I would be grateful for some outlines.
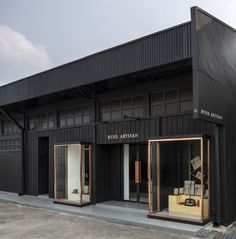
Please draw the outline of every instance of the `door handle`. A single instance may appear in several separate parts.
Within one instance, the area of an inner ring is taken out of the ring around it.
[[[141,182],[141,161],[137,160],[135,162],[135,182],[136,184],[140,184]]]

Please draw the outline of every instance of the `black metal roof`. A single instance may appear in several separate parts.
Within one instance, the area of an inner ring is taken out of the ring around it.
[[[0,87],[0,106],[6,105],[46,95],[100,81],[140,71],[147,70],[151,68],[174,62],[180,61],[186,59],[191,58],[191,22],[186,22],[186,23],[167,29],[112,48],[63,65],[34,75],[28,77]]]

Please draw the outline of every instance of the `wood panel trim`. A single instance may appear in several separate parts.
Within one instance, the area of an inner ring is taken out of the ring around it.
[[[151,212],[151,144],[148,140],[148,204],[149,212]]]
[[[160,185],[161,187],[160,180],[160,144],[158,141],[157,146],[157,158],[158,156],[157,163],[157,168],[158,176],[157,174],[158,180],[157,184],[158,186],[157,194],[158,202],[158,211],[160,211],[160,197],[161,199],[160,191],[161,193]]]
[[[54,185],[53,183],[54,187],[54,198],[57,199],[56,184],[56,147],[54,144],[54,162],[53,160],[54,164],[54,168],[53,166],[54,170]]]
[[[211,156],[210,145],[210,141],[208,138],[207,143],[207,149],[208,157],[207,155],[208,159],[208,218],[210,218],[211,214]]]
[[[90,183],[89,191],[90,195],[89,196],[90,204],[92,201],[92,147],[93,146],[89,145],[89,185]]]
[[[200,142],[201,152],[201,218],[202,222],[204,218],[204,150],[203,152],[204,148],[204,143],[202,138]]]
[[[83,193],[82,186],[82,164],[83,166],[82,162],[83,158],[83,154],[82,150],[83,148],[81,144],[79,145],[80,151],[80,204],[82,204],[82,191]]]

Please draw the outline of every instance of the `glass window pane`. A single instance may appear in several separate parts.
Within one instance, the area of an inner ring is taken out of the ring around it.
[[[170,91],[166,91],[165,94],[165,100],[168,101],[172,101],[177,100],[177,90],[172,90]]]
[[[62,147],[57,147],[55,148],[55,152],[56,166],[55,164],[56,172],[56,196],[55,194],[56,199],[68,199],[67,182],[67,147],[64,147],[60,146]]]
[[[85,148],[84,144],[82,147],[82,203],[86,203],[90,202],[90,157],[89,148]]]
[[[209,155],[210,145],[210,140],[206,138],[203,142],[203,154],[204,159],[203,164],[203,176],[204,174],[203,181],[203,189],[204,187],[203,196],[203,220],[207,220],[210,216],[210,208],[209,203],[210,205],[209,198],[210,187],[209,180],[209,159],[210,153]]]
[[[101,105],[101,110],[103,111],[111,109],[110,108],[110,104],[107,100],[107,102],[102,102]]]
[[[87,148],[83,145],[74,144],[70,144],[65,146],[64,145],[60,146],[56,146],[54,151],[56,164],[54,169],[55,175],[56,192],[55,197],[58,202],[63,201],[61,202],[66,202],[75,204],[90,203],[90,177],[91,179],[90,170],[90,147]]]
[[[124,109],[126,110],[122,110],[122,116],[132,116],[132,109]]]
[[[49,126],[49,128],[53,128],[54,126],[54,121],[53,120],[49,120],[48,128]]]
[[[60,119],[60,125],[61,127],[66,126],[66,119]]]
[[[141,107],[138,108],[134,108],[134,117],[143,117],[144,113],[143,111],[145,110]]]
[[[15,126],[12,127],[12,132],[15,133],[16,133],[18,128]]]
[[[121,111],[119,110],[117,111],[113,111],[112,114],[112,120],[122,119],[121,118]]]
[[[122,107],[130,107],[132,105],[132,101],[131,98],[124,98],[126,99],[122,99]]]
[[[172,102],[174,103],[166,103],[166,113],[177,113],[178,111],[178,103],[176,102]]]
[[[67,184],[67,188],[68,200],[70,200],[80,202],[80,159],[81,161],[80,154],[80,146],[78,145],[70,145],[68,146],[67,161],[67,180],[68,178]]]
[[[160,104],[156,105],[153,105],[152,108],[152,115],[160,115],[165,113],[165,105],[163,104],[158,105]]]
[[[37,116],[35,119],[35,128],[36,130],[40,130],[41,128],[40,120],[40,116]]]
[[[76,115],[75,118],[75,124],[82,124],[82,116]]]
[[[159,93],[157,93],[152,95],[152,103],[162,103],[163,101],[164,96],[163,98],[164,95],[163,92]]]
[[[164,141],[155,141],[149,143],[151,180],[150,195],[150,209],[152,213],[160,214],[162,217],[183,219],[191,221],[195,220],[200,222],[204,219],[209,219],[209,204],[208,199],[209,195],[208,174],[209,169],[208,166],[208,155],[209,141],[205,140],[195,139],[191,139],[181,140],[176,139]],[[202,146],[201,142],[204,142]]]
[[[90,118],[89,115],[84,115],[83,118],[83,123],[89,123],[90,122]]]
[[[103,121],[107,121],[111,120],[111,112],[103,112],[101,115],[101,120]]]
[[[75,116],[81,116],[82,114],[82,109],[81,108],[77,108],[76,110],[75,108]]]
[[[29,123],[29,126],[30,130],[34,130],[35,128],[35,122],[32,118]]]
[[[82,111],[84,115],[90,114],[89,113],[89,107],[86,106],[82,108]]]
[[[42,129],[47,129],[48,127],[48,122],[46,121],[42,121]]]
[[[189,99],[190,98],[191,100],[192,96],[192,87],[186,87],[188,88],[183,88],[179,89],[179,91],[180,99]]]
[[[74,125],[74,118],[73,117],[69,117],[67,120],[67,125]]]
[[[112,101],[111,102],[111,108],[114,109],[115,109],[120,107],[120,100],[114,100]]]
[[[133,105],[136,106],[142,106],[143,104],[143,97],[141,96],[136,96],[138,97],[134,97],[133,100]]]
[[[62,112],[61,110],[59,117],[62,118],[67,118],[67,114],[65,110],[63,110]]]
[[[192,110],[192,100],[189,100],[185,101],[181,101],[180,104],[180,110],[181,112],[188,111]]]
[[[41,120],[45,120],[46,121],[48,119],[48,115],[47,114],[43,114],[42,113]]]
[[[7,129],[8,134],[9,133],[12,133],[13,131],[13,127],[9,126]]]
[[[151,143],[150,146],[150,153],[151,177],[151,185],[150,190],[151,196],[150,194],[151,204],[151,209],[150,207],[151,212],[155,212],[158,211],[158,200],[159,202],[158,193],[158,173],[157,166],[159,154],[159,150],[158,145],[157,143]]]

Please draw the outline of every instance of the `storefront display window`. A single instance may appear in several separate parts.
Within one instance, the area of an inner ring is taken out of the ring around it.
[[[55,202],[59,202],[63,203],[83,205],[87,204],[91,202],[91,146],[87,144],[69,144],[65,145],[54,145],[54,184]]]
[[[149,215],[153,216],[171,218],[196,222],[203,222],[210,218],[209,208],[210,200],[210,179],[209,174],[210,142],[208,137],[192,137],[190,138],[165,138],[153,140],[149,140]]]

